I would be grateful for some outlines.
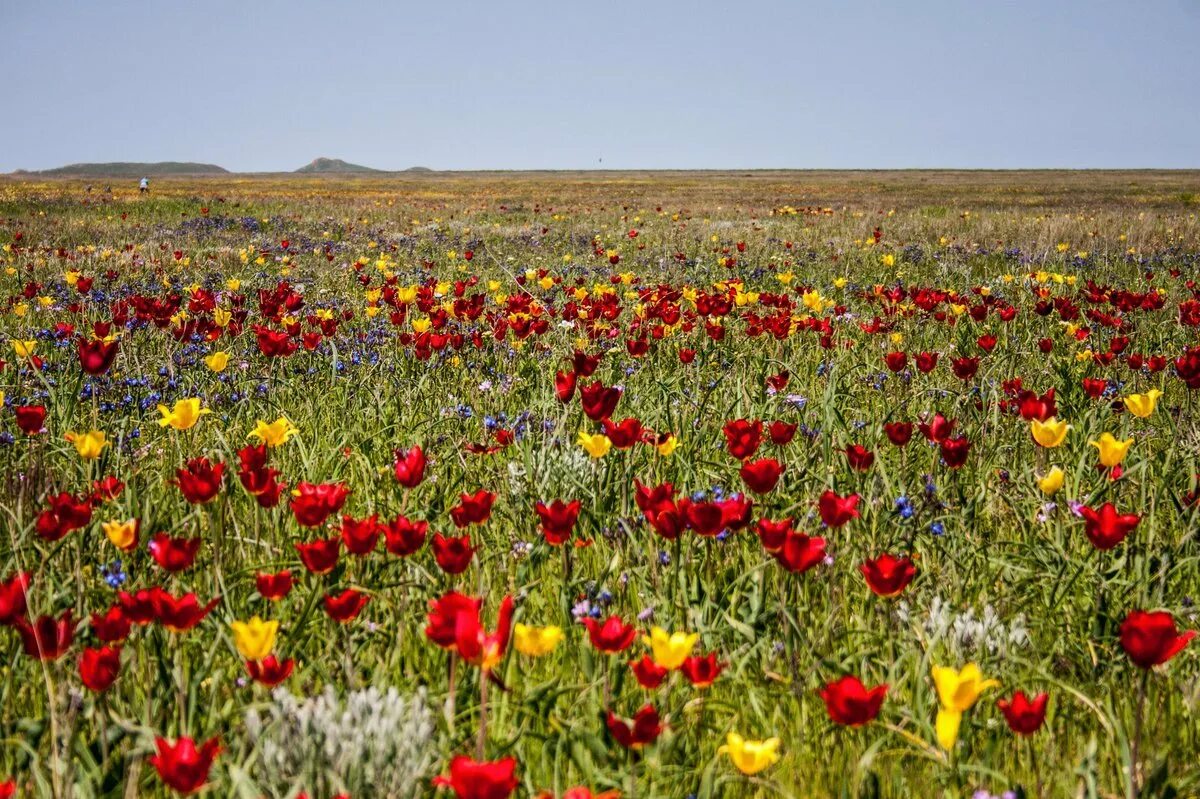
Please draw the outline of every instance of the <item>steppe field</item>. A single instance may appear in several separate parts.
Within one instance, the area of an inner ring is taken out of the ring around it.
[[[135,179],[0,179],[0,797],[104,797],[656,799],[768,797],[1200,797],[1200,458],[1200,172],[780,172],[381,173],[355,177],[270,175],[156,178],[142,195]]]

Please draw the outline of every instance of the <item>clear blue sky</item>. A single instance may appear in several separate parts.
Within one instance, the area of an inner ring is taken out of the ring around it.
[[[236,0],[60,2],[56,0],[0,0],[0,75],[4,75],[4,118],[0,125],[0,172],[84,161],[210,161],[236,171],[291,170],[324,155],[382,168],[501,169],[511,168],[1200,167],[1200,0],[1083,0],[808,2],[793,0],[534,2],[447,0],[415,3]]]

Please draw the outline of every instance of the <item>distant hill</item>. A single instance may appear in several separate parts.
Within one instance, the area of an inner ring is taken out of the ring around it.
[[[373,173],[382,171],[368,167],[350,163],[340,159],[322,158],[314,160],[307,165],[294,171],[298,173]]]
[[[228,170],[217,165],[192,162],[110,162],[106,163],[78,163],[47,170],[33,171],[19,170],[13,174],[28,174],[44,176],[91,177],[126,177],[139,178],[143,176],[201,175],[206,174],[228,174]]]

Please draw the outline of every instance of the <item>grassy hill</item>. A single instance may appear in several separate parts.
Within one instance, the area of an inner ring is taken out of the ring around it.
[[[314,160],[308,164],[296,170],[297,173],[373,173],[382,171],[368,167],[350,163],[340,159],[322,158]]]
[[[45,176],[86,177],[92,176],[105,177],[132,177],[132,178],[179,175],[229,174],[227,170],[217,165],[193,162],[109,162],[105,163],[78,163],[47,170],[33,171],[18,170],[15,174],[31,174]]]

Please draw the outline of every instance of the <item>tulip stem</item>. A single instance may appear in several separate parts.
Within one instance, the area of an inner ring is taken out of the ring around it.
[[[455,726],[456,684],[456,667],[457,659],[455,654],[452,650],[449,654],[448,694],[445,705],[445,713],[450,735],[453,737]]]
[[[1025,741],[1035,782],[1035,797],[1039,799],[1043,796],[1044,788],[1036,754],[1033,747],[1032,740],[1032,736],[1026,736]]]
[[[1133,734],[1130,745],[1129,784],[1129,799],[1137,799],[1139,792],[1139,782],[1138,775],[1140,740],[1143,731],[1144,709],[1150,672],[1145,668],[1138,689]]]
[[[489,674],[487,670],[481,668],[480,673],[480,710],[476,760],[481,761],[484,759],[485,751],[487,724],[487,707]]]

